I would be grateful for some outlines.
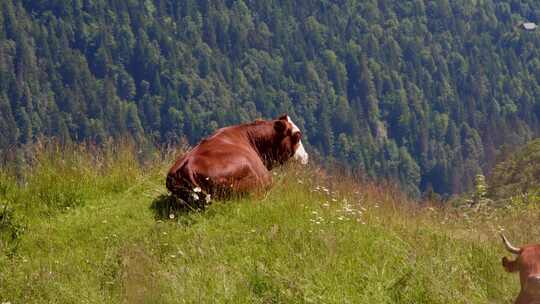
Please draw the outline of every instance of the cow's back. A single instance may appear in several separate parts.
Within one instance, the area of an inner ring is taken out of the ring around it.
[[[266,186],[271,180],[270,175],[260,157],[251,145],[247,137],[240,126],[234,126],[220,129],[210,136],[202,141],[190,151],[176,161],[169,171],[167,178],[167,188],[173,193],[182,196],[186,196],[185,192],[198,188],[212,195],[228,193],[230,189],[237,192],[249,191],[259,186]]]

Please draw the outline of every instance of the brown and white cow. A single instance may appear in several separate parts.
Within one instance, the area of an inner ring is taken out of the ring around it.
[[[513,262],[504,256],[502,260],[503,267],[509,272],[519,272],[521,286],[521,290],[515,302],[517,304],[540,304],[540,244],[534,245],[527,245],[520,247],[515,247],[509,242],[505,236],[501,234],[502,239],[508,251],[518,256]]]
[[[291,158],[295,158],[303,164],[307,164],[308,156],[301,142],[302,133],[286,114],[274,120],[260,120],[250,123],[226,127],[218,130],[209,137],[204,139],[191,150],[177,160],[169,170],[166,181],[166,185],[170,192],[188,202],[195,202],[202,204],[209,201],[211,197],[227,196],[233,193],[243,193],[266,189],[272,182],[270,171],[275,165],[284,163]]]

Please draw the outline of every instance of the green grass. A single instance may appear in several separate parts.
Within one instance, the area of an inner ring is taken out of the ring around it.
[[[0,175],[0,251],[0,302],[23,303],[510,303],[520,289],[517,276],[505,273],[499,261],[505,253],[496,233],[502,226],[516,244],[540,240],[539,213],[537,209],[521,210],[510,209],[468,214],[409,201],[392,187],[355,183],[349,180],[327,176],[314,169],[291,167],[275,171],[274,186],[266,196],[242,198],[226,202],[214,202],[205,212],[173,212],[175,219],[169,219],[164,184],[165,172],[173,159],[156,154],[142,165],[129,147],[98,149],[86,147],[56,148],[52,145],[32,151],[33,158],[21,169],[3,168]]]

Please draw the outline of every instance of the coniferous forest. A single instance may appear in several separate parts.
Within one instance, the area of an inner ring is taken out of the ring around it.
[[[432,190],[444,195],[469,190],[477,173],[490,170],[501,151],[522,145],[540,134],[540,29],[527,31],[521,25],[525,21],[540,22],[540,0],[475,1],[469,0],[361,0],[331,1],[267,0],[263,1],[151,0],[1,0],[0,5],[0,154],[42,136],[58,138],[61,142],[82,141],[102,142],[109,138],[129,136],[138,141],[147,140],[157,143],[195,142],[221,126],[289,113],[303,131],[307,148],[325,162],[345,164],[352,172],[399,181],[412,195]]]

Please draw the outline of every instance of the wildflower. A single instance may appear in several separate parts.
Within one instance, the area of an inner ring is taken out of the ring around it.
[[[170,215],[169,213],[169,218],[172,219],[176,218],[175,217],[175,216],[172,212]]]
[[[344,211],[350,213],[354,213],[354,209],[353,209],[349,206],[351,205],[345,204],[343,208]]]
[[[212,202],[211,201],[211,195],[209,194],[207,194],[205,198],[206,203]]]
[[[197,193],[198,193],[202,191],[203,190],[199,187],[196,187],[192,190]]]
[[[199,200],[199,196],[195,193],[192,194],[192,195],[195,200]]]

